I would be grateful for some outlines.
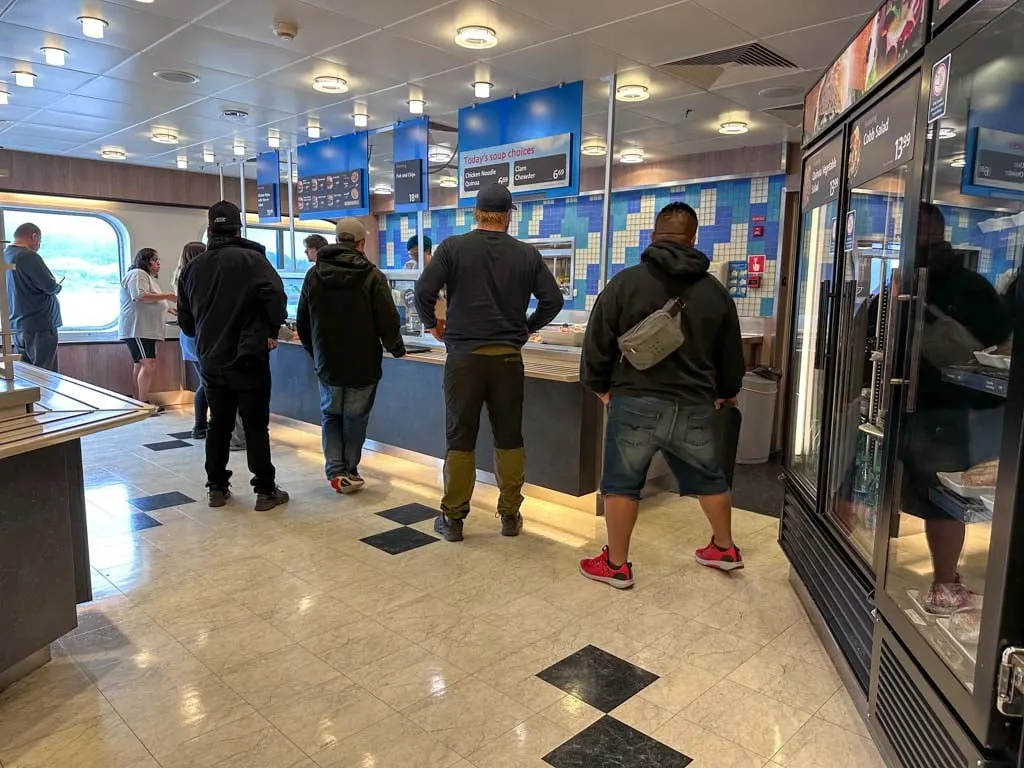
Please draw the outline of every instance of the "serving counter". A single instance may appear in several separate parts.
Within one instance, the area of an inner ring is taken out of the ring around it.
[[[603,408],[600,402],[579,383],[579,352],[562,348],[550,351],[528,345],[523,352],[526,377],[523,419],[523,431],[526,448],[526,478],[529,485],[573,497],[583,497],[596,492],[600,473]],[[443,392],[443,368],[447,355],[442,346],[429,346],[426,350],[400,359],[384,358],[383,373],[369,425],[368,438],[380,448],[393,449],[431,459],[443,459],[446,451],[446,419]],[[311,358],[298,343],[281,343],[271,358],[273,381],[271,413],[311,424],[320,425],[319,388]],[[477,445],[477,470],[493,474],[493,438],[487,418],[483,418]],[[406,339],[409,348],[425,347],[424,339],[418,337]]]
[[[77,626],[76,604],[92,600],[81,446],[82,437],[148,418],[153,408],[127,398],[65,376],[15,362],[13,382],[0,377],[0,690],[49,660],[51,643]]]

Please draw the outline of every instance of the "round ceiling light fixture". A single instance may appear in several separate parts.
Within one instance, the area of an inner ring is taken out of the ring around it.
[[[331,94],[338,94],[347,92],[349,89],[347,81],[341,77],[324,75],[315,77],[313,83],[313,89],[319,92]]]
[[[592,156],[597,157],[607,155],[607,148],[604,143],[597,141],[585,142],[581,147],[581,154],[588,156]]]
[[[458,181],[457,177],[453,176],[441,176],[438,180],[439,186],[443,188],[458,188]]]
[[[0,90],[0,105],[7,105],[9,100],[9,94],[4,90]]]
[[[368,126],[369,115],[365,112],[365,107],[357,105],[352,116],[355,127],[364,128]]]
[[[966,156],[962,154],[954,157],[950,160],[949,165],[953,168],[964,168],[966,165]]]
[[[104,147],[100,152],[102,159],[113,160],[126,160],[126,153],[123,148],[115,147]]]
[[[235,156],[244,157],[246,149],[244,142],[236,140],[233,146],[233,153]]]
[[[496,31],[490,27],[474,25],[460,27],[457,31],[455,37],[456,44],[462,47],[474,50],[481,50],[493,48],[498,44],[498,37]]]
[[[650,96],[649,90],[646,86],[638,84],[627,84],[616,87],[616,100],[624,102],[639,102],[647,100]]]
[[[188,168],[188,161],[187,157],[183,156],[179,156],[176,161],[176,167],[181,170],[184,170]]]
[[[749,131],[749,127],[746,122],[738,121],[728,121],[721,124],[719,129],[719,133],[725,135],[738,135],[745,134]]]
[[[280,147],[280,137],[276,134],[272,133],[268,135],[268,146],[273,149],[276,149]]]
[[[192,73],[174,70],[158,70],[153,72],[153,76],[162,81],[177,85],[191,85],[200,82],[200,77]]]
[[[179,137],[174,131],[163,128],[158,128],[153,130],[151,136],[151,140],[156,143],[172,145],[175,145],[179,143]]]
[[[489,98],[493,83],[485,81],[477,81],[473,83],[474,94],[476,98],[483,99]]]
[[[11,73],[17,86],[26,88],[30,88],[34,87],[36,78],[37,76],[32,72],[25,70],[16,70]]]
[[[644,150],[637,148],[622,150],[619,159],[622,164],[636,164],[643,163],[645,159]]]
[[[108,22],[98,17],[82,16],[77,19],[80,23],[82,27],[82,32],[84,36],[95,39],[102,39],[108,26]]]
[[[49,46],[45,46],[40,49],[44,56],[44,60],[47,65],[54,66],[65,66],[68,55],[68,51],[59,47]]]
[[[211,164],[215,162],[215,154],[213,150],[208,148],[203,148],[203,162],[207,164]]]
[[[430,163],[437,164],[442,164],[450,162],[454,153],[450,146],[443,144],[433,144],[428,146],[428,159]]]
[[[307,134],[308,138],[313,139],[319,139],[321,135],[321,130],[320,126],[318,122],[310,121],[307,125]]]
[[[413,98],[408,101],[409,110],[411,114],[422,115],[425,109],[425,100],[418,98]]]

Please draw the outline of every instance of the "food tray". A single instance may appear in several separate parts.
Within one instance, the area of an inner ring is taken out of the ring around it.
[[[990,514],[994,514],[994,510],[995,500],[994,495],[986,494],[979,497],[986,509]]]
[[[970,499],[977,499],[981,500],[984,495],[994,496],[996,488],[987,486],[967,486],[962,484],[962,480],[963,472],[937,472],[936,475],[940,483],[945,487],[962,497]]]
[[[1007,355],[1002,355],[994,354],[986,351],[976,352],[973,353],[975,358],[982,366],[1004,370],[1010,370],[1011,356]]]
[[[585,333],[582,331],[577,331],[570,328],[544,328],[538,332],[545,344],[565,346],[574,346],[578,347],[582,345]]]

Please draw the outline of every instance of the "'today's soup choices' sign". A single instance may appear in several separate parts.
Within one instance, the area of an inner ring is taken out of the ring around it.
[[[558,135],[462,152],[459,157],[461,197],[471,197],[484,187],[492,183],[503,184],[514,194],[568,187],[571,182],[571,163],[572,133]]]
[[[848,175],[851,189],[892,169],[908,163],[913,159],[915,140],[918,96],[920,91],[920,76],[914,78],[869,110],[852,125],[848,163]]]

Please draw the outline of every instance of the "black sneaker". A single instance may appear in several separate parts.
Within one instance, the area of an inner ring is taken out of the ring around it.
[[[214,508],[224,507],[231,496],[229,489],[213,488],[209,488],[208,493],[209,507]]]
[[[268,511],[273,509],[288,502],[290,497],[286,491],[275,487],[274,491],[267,493],[257,493],[257,500],[255,506],[255,511]]]
[[[501,536],[512,537],[518,536],[523,527],[523,519],[521,514],[517,512],[515,515],[501,515]]]
[[[206,440],[208,433],[208,428],[193,428],[191,432],[191,439],[196,440]]]
[[[434,526],[434,530],[438,533],[442,535],[444,539],[450,542],[459,542],[463,541],[463,527],[464,521],[461,519],[455,519],[440,513],[435,520]]]

